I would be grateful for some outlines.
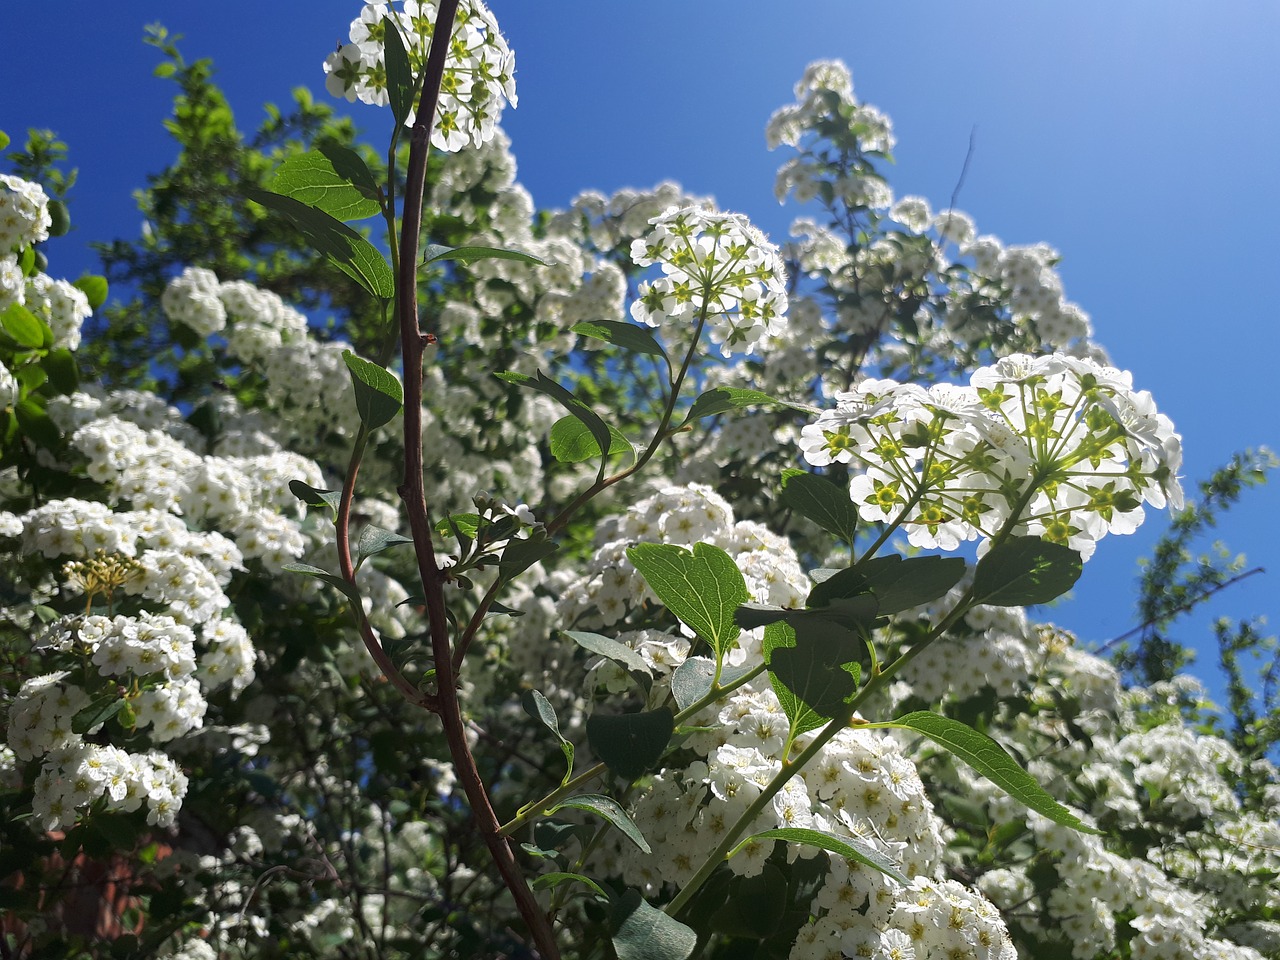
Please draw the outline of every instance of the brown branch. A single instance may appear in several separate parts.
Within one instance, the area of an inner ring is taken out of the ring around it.
[[[403,212],[397,282],[397,309],[402,350],[405,387],[404,414],[405,477],[398,491],[405,505],[423,586],[436,672],[436,711],[440,717],[459,784],[463,787],[480,833],[544,960],[558,960],[559,953],[549,921],[534,898],[494,812],[469,747],[458,698],[444,594],[445,578],[436,559],[424,485],[422,435],[422,375],[424,350],[429,340],[418,324],[417,271],[427,164],[440,87],[459,0],[441,0],[424,75],[422,92],[410,138],[410,148],[403,198]]]

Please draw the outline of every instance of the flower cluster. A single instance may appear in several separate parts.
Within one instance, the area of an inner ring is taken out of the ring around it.
[[[464,0],[458,7],[441,86],[432,144],[448,153],[483,144],[494,135],[497,122],[506,101],[515,106],[514,57],[491,12],[480,0]],[[385,44],[388,19],[399,33],[415,74],[421,77],[432,41],[438,9],[437,0],[404,0],[401,11],[392,11],[390,3],[368,2],[350,26],[349,43],[342,45],[325,60],[326,88],[333,95],[384,107],[389,101]],[[406,122],[413,123],[412,112]]]
[[[709,324],[711,339],[720,345],[724,357],[751,352],[764,335],[777,335],[784,327],[787,302],[785,274],[776,248],[741,215],[714,212],[696,207],[672,208],[651,220],[651,232],[631,244],[631,259],[639,266],[659,265],[662,277],[642,283],[630,313],[637,320],[655,327],[670,319]]]
[[[1088,360],[1057,355],[1034,358],[1015,354],[974,372],[969,387],[939,385],[929,388],[870,379],[838,397],[838,405],[802,430],[800,445],[807,460],[815,466],[858,461],[866,468],[850,484],[850,495],[864,519],[904,525],[914,546],[953,550],[960,542],[1003,534],[1029,534],[1072,547],[1087,558],[1102,535],[1131,533],[1143,521],[1142,503],[1181,505],[1181,490],[1175,475],[1181,460],[1180,440],[1168,418],[1157,412],[1149,392],[1133,390],[1130,374]]]
[[[9,174],[0,174],[0,252],[7,255],[12,250],[25,248],[48,239],[52,219],[48,205],[48,197],[40,185]]]

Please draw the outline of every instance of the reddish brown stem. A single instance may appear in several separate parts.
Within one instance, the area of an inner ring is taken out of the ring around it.
[[[558,960],[559,953],[550,924],[528,886],[491,805],[468,744],[458,697],[444,596],[445,576],[436,560],[424,486],[421,412],[423,355],[430,338],[419,329],[416,275],[430,138],[458,0],[441,0],[425,71],[420,102],[410,136],[410,148],[404,192],[397,294],[397,306],[405,378],[404,419],[405,474],[399,492],[406,508],[424,591],[437,683],[437,712],[441,719],[457,778],[464,790],[480,833],[544,960]]]

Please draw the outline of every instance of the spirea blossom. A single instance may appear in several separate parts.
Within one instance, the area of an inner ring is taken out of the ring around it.
[[[5,253],[41,242],[48,238],[52,220],[48,207],[49,200],[42,186],[12,175],[0,174],[0,253]]]
[[[470,145],[478,147],[493,137],[504,103],[517,104],[514,80],[514,56],[489,9],[479,0],[463,0],[458,8],[445,67],[431,143],[439,149],[452,153]],[[385,46],[386,17],[397,27],[415,75],[420,77],[426,65],[439,8],[436,0],[405,0],[399,13],[387,3],[368,2],[350,26],[349,43],[341,45],[325,60],[326,88],[332,95],[381,106],[389,102]],[[412,112],[406,122],[413,123]]]
[[[639,267],[658,265],[664,276],[641,284],[630,313],[636,320],[655,327],[667,320],[707,323],[712,340],[720,345],[723,356],[751,352],[762,337],[783,332],[787,302],[785,273],[776,247],[741,215],[716,212],[696,207],[671,208],[651,220],[652,230],[631,244],[631,258]]]
[[[806,459],[815,466],[858,461],[864,468],[850,483],[850,495],[864,520],[903,524],[913,546],[953,550],[961,541],[992,538],[996,533],[1037,535],[1091,556],[1096,541],[1108,533],[1132,533],[1143,520],[1142,504],[1180,506],[1182,495],[1176,474],[1181,461],[1181,442],[1168,418],[1157,411],[1149,392],[1133,390],[1130,374],[1088,360],[1058,355],[1036,357],[1013,355],[974,372],[969,386],[936,385],[928,389],[887,380],[868,380],[837,398],[837,405],[801,431],[800,445]]]

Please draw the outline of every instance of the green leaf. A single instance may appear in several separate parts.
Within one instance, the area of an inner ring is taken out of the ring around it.
[[[615,905],[612,940],[618,960],[687,960],[696,948],[698,940],[697,934],[690,928],[647,903],[636,889],[628,889]]]
[[[630,647],[616,640],[595,633],[575,631],[561,631],[563,635],[569,638],[588,651],[606,658],[618,664],[628,671],[647,692],[651,688],[652,682],[652,672],[649,666],[640,655]]]
[[[289,481],[288,487],[295,497],[308,506],[328,506],[336,517],[341,499],[341,491],[318,490],[301,480],[295,479]]]
[[[61,439],[61,435],[55,423],[49,416],[43,406],[30,397],[19,400],[14,409],[19,428],[39,446],[52,450],[57,448]]]
[[[562,787],[571,778],[574,761],[574,746],[560,732],[558,721],[554,708],[546,698],[538,690],[530,689],[521,693],[521,705],[529,716],[543,724],[557,739],[566,760],[567,768],[561,782]]]
[[[19,346],[29,349],[38,349],[44,346],[46,325],[21,303],[13,302],[0,316],[0,326]],[[52,335],[50,330],[49,335],[51,341]]]
[[[361,220],[381,213],[377,185],[362,158],[352,150],[336,145],[329,145],[287,158],[277,170],[269,186],[274,193],[292,198],[342,221]]]
[[[11,142],[9,135],[4,131],[0,129],[0,149],[6,148]]]
[[[79,385],[78,368],[74,357],[70,351],[64,348],[59,348],[49,352],[39,363],[48,376],[49,383],[62,395],[73,393]]]
[[[1082,561],[1079,553],[1067,547],[1049,542],[1033,535],[1013,539],[991,549],[977,564],[973,584],[973,603],[1000,606],[1021,606],[1046,603],[1062,595],[1072,587],[1082,573]]]
[[[455,536],[459,533],[471,540],[476,538],[482,519],[479,514],[472,513],[455,514],[438,521],[435,526],[435,531],[444,537]]]
[[[392,420],[403,408],[403,390],[401,384],[388,370],[345,349],[342,357],[351,374],[355,392],[356,405],[361,419],[369,430],[374,430]]]
[[[699,419],[744,407],[764,404],[781,406],[811,414],[819,412],[815,407],[780,400],[758,391],[747,389],[723,387],[717,387],[703,393],[694,402],[683,422],[686,424]]]
[[[524,386],[551,397],[556,400],[585,425],[595,440],[599,450],[611,449],[612,445],[612,436],[609,428],[599,416],[586,404],[561,385],[538,371],[534,377],[514,372],[503,372],[495,374],[499,378],[514,385]]]
[[[72,732],[81,735],[88,733],[91,729],[106,721],[117,714],[125,705],[127,701],[120,696],[118,692],[113,691],[94,700],[87,706],[78,711],[72,718]]]
[[[578,882],[587,886],[602,898],[608,899],[606,892],[593,880],[583,875],[569,872],[550,872],[539,876],[530,883],[531,888],[537,890],[553,888],[568,882]]]
[[[896,555],[888,555],[861,562],[854,567],[836,573],[814,586],[806,603],[811,608],[823,607],[839,599],[870,592],[877,598],[879,615],[889,616],[934,600],[943,595],[961,580],[965,571],[965,562],[962,558],[931,555],[906,558]]]
[[[363,610],[360,595],[356,586],[338,575],[333,574],[321,568],[309,564],[293,562],[282,565],[282,570],[310,576],[323,581],[335,587],[347,597],[355,606],[358,612],[362,614]]]
[[[749,877],[734,877],[729,886],[727,901],[709,917],[711,929],[737,938],[766,940],[777,932],[787,910],[787,881],[782,872],[771,863],[766,863],[759,874]]]
[[[546,261],[525,252],[481,245],[467,245],[452,247],[436,244],[428,244],[424,250],[424,257],[421,266],[425,266],[431,263],[448,260],[455,260],[465,265],[484,259],[503,259],[539,265],[548,265]]]
[[[652,711],[615,715],[594,714],[587,719],[586,727],[589,744],[594,753],[617,775],[628,781],[634,780],[655,765],[667,747],[674,729],[673,713],[667,708],[663,707]]]
[[[410,61],[398,24],[390,17],[384,16],[382,22],[384,30],[384,61],[386,73],[388,96],[397,129],[404,124],[414,109],[414,99],[417,88]]]
[[[858,522],[857,510],[846,491],[824,478],[800,470],[786,470],[782,476],[780,499],[784,505],[812,521],[844,542],[853,545]]]
[[[547,539],[511,539],[504,550],[498,567],[505,579],[510,580],[528,568],[553,554],[559,549],[557,544]]]
[[[740,632],[733,615],[738,606],[751,598],[742,574],[728,553],[711,544],[697,543],[692,551],[670,544],[639,543],[626,550],[628,557],[663,604],[700,637],[710,644],[719,660],[733,647]]]
[[[861,675],[861,661],[867,658],[865,642],[860,635],[842,624],[810,615],[766,627],[765,658],[771,682],[783,709],[791,723],[793,736],[821,727],[842,712],[842,708],[854,698]]]
[[[575,415],[571,414],[560,419],[552,426],[549,437],[551,453],[559,462],[570,463],[584,462],[600,456],[600,448],[590,429]],[[634,459],[635,451],[631,443],[614,427],[608,425],[611,441],[608,455],[613,456],[626,452]]]
[[[73,285],[85,294],[91,309],[96,310],[104,304],[107,298],[109,291],[108,281],[103,277],[99,275],[86,274],[75,281]]]
[[[579,809],[596,814],[614,826],[621,832],[645,854],[651,853],[651,848],[636,825],[617,801],[607,796],[591,794],[585,794],[568,798],[558,802],[545,813],[549,815],[563,808]]]
[[[751,839],[780,839],[787,842],[816,847],[853,861],[869,866],[905,886],[910,886],[910,881],[895,862],[872,845],[853,837],[844,837],[818,830],[802,828],[777,828],[755,834]]]
[[[691,705],[706,696],[711,690],[715,672],[715,662],[707,658],[706,657],[688,657],[672,674],[671,683],[672,694],[681,711],[687,710]],[[722,667],[719,685],[722,689],[753,669],[750,664],[736,667]]]
[[[362,529],[357,546],[357,550],[360,562],[398,544],[413,543],[413,539],[372,524],[368,524]]]
[[[254,188],[245,188],[245,196],[289,220],[297,229],[309,246],[326,257],[373,296],[388,301],[394,298],[395,289],[394,276],[384,256],[367,240],[347,225],[320,210],[292,198]]]
[[[49,199],[47,206],[51,221],[47,234],[52,238],[66,235],[70,228],[71,223],[69,212],[65,203],[57,199]]]
[[[916,711],[886,723],[876,725],[915,730],[951,752],[994,783],[1012,797],[1053,821],[1081,832],[1102,835],[1100,831],[1086,825],[1045,791],[997,742],[984,734],[958,721],[926,711]]]
[[[664,349],[647,329],[636,325],[619,321],[605,320],[578,323],[569,329],[573,332],[583,336],[601,340],[628,350],[661,358],[669,367],[670,363]]]

